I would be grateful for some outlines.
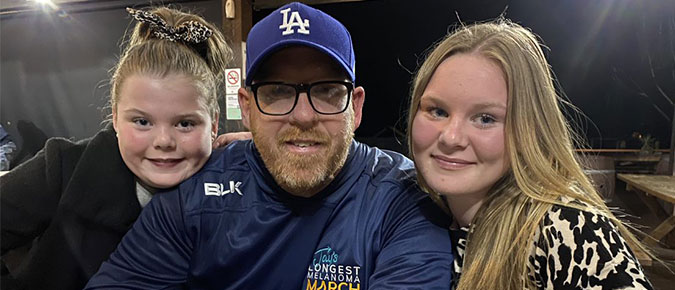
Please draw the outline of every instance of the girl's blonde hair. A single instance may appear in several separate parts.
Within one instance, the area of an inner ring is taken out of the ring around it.
[[[483,23],[460,27],[440,41],[429,54],[414,78],[408,121],[408,146],[411,158],[415,160],[411,137],[414,118],[419,108],[420,99],[434,72],[442,61],[455,54],[467,53],[478,54],[498,64],[506,78],[508,91],[505,131],[505,149],[510,165],[506,174],[492,187],[483,204],[472,221],[473,227],[468,237],[464,263],[458,289],[521,289],[534,287],[526,277],[528,260],[535,235],[544,217],[555,203],[601,214],[609,218],[631,246],[644,249],[631,232],[610,212],[582,169],[574,151],[574,140],[580,141],[579,137],[574,134],[561,111],[561,103],[576,109],[556,93],[552,74],[536,36],[529,30],[506,19],[499,19],[489,23]],[[427,185],[423,176],[419,173],[418,178],[420,184],[440,206],[448,209],[442,198]],[[577,200],[584,204],[564,203],[565,200]]]
[[[218,98],[222,85],[224,71],[227,64],[232,58],[232,51],[226,42],[225,38],[217,27],[197,15],[180,11],[176,9],[164,7],[158,7],[147,11],[162,19],[169,27],[178,27],[193,21],[210,29],[212,33],[205,41],[194,43],[177,40],[171,40],[157,36],[153,31],[154,27],[148,22],[139,21],[135,26],[129,38],[118,64],[114,67],[111,79],[111,96],[109,105],[113,112],[116,111],[120,90],[125,80],[130,76],[137,74],[160,77],[165,77],[171,74],[178,74],[190,77],[193,81],[196,89],[200,91],[204,104],[209,110],[213,119],[219,114]]]

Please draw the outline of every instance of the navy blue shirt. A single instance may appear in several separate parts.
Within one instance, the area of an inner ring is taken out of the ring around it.
[[[451,277],[452,252],[448,231],[439,221],[449,220],[415,184],[413,163],[400,154],[372,148],[354,141],[345,165],[333,182],[312,198],[295,197],[280,188],[266,169],[252,141],[238,141],[222,150],[215,151],[203,169],[172,191],[156,195],[109,259],[89,282],[86,289],[158,289],[186,287],[196,289],[449,289]]]

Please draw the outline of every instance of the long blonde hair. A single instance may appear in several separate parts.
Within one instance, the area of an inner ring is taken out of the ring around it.
[[[561,104],[572,106],[556,93],[552,75],[537,38],[532,32],[506,19],[499,19],[493,22],[462,26],[439,42],[429,54],[417,73],[413,85],[408,122],[408,145],[411,158],[415,160],[411,137],[414,118],[419,108],[420,99],[437,67],[448,57],[461,53],[477,53],[499,65],[507,81],[508,95],[505,128],[505,147],[510,164],[508,171],[492,188],[472,221],[474,226],[468,236],[461,278],[457,289],[520,289],[532,287],[526,277],[528,260],[535,235],[544,217],[554,204],[566,205],[607,216],[617,227],[630,246],[642,247],[634,236],[608,209],[583,171],[576,157],[573,140],[580,140],[572,131],[561,110]],[[438,204],[447,209],[441,197],[428,186],[423,176],[419,173],[418,178],[420,184]],[[562,203],[565,199],[581,201],[584,205]]]
[[[148,11],[163,20],[168,26],[177,27],[192,21],[208,27],[212,33],[206,40],[200,43],[189,43],[178,40],[171,40],[160,37],[153,33],[154,28],[150,23],[138,21],[129,37],[121,57],[114,69],[110,82],[111,88],[110,108],[115,111],[119,97],[119,92],[124,81],[130,76],[136,74],[143,74],[152,76],[165,77],[170,74],[181,74],[192,78],[196,89],[200,90],[205,106],[209,109],[212,118],[219,114],[218,97],[222,87],[223,76],[227,63],[232,59],[232,52],[220,30],[214,25],[197,15],[180,11],[176,9],[164,7],[158,7]]]

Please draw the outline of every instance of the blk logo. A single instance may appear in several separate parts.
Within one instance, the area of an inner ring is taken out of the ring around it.
[[[242,184],[239,182],[229,181],[229,189],[224,190],[224,185],[221,183],[204,183],[204,187],[205,195],[222,196],[232,193],[236,193],[241,196],[243,196],[242,192],[237,188]]]
[[[280,11],[280,13],[283,14],[283,24],[278,27],[282,30],[282,35],[287,35],[295,33],[295,32],[308,35],[311,33],[308,29],[310,25],[308,19],[302,19],[299,12],[295,11],[291,12],[291,7],[286,9]],[[296,31],[293,30],[294,27],[298,27]],[[289,17],[289,11],[290,12],[290,20]]]

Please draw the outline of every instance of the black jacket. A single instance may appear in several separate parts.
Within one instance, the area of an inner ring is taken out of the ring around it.
[[[32,244],[31,249],[17,268],[11,270],[11,276],[27,289],[82,289],[88,280],[108,257],[139,215],[141,208],[136,196],[134,176],[121,159],[114,130],[110,126],[92,137],[75,143],[64,138],[51,138],[37,155],[0,178],[1,249],[3,255],[13,249]],[[4,276],[2,280],[9,281],[10,277]],[[4,289],[11,285],[6,283]]]

